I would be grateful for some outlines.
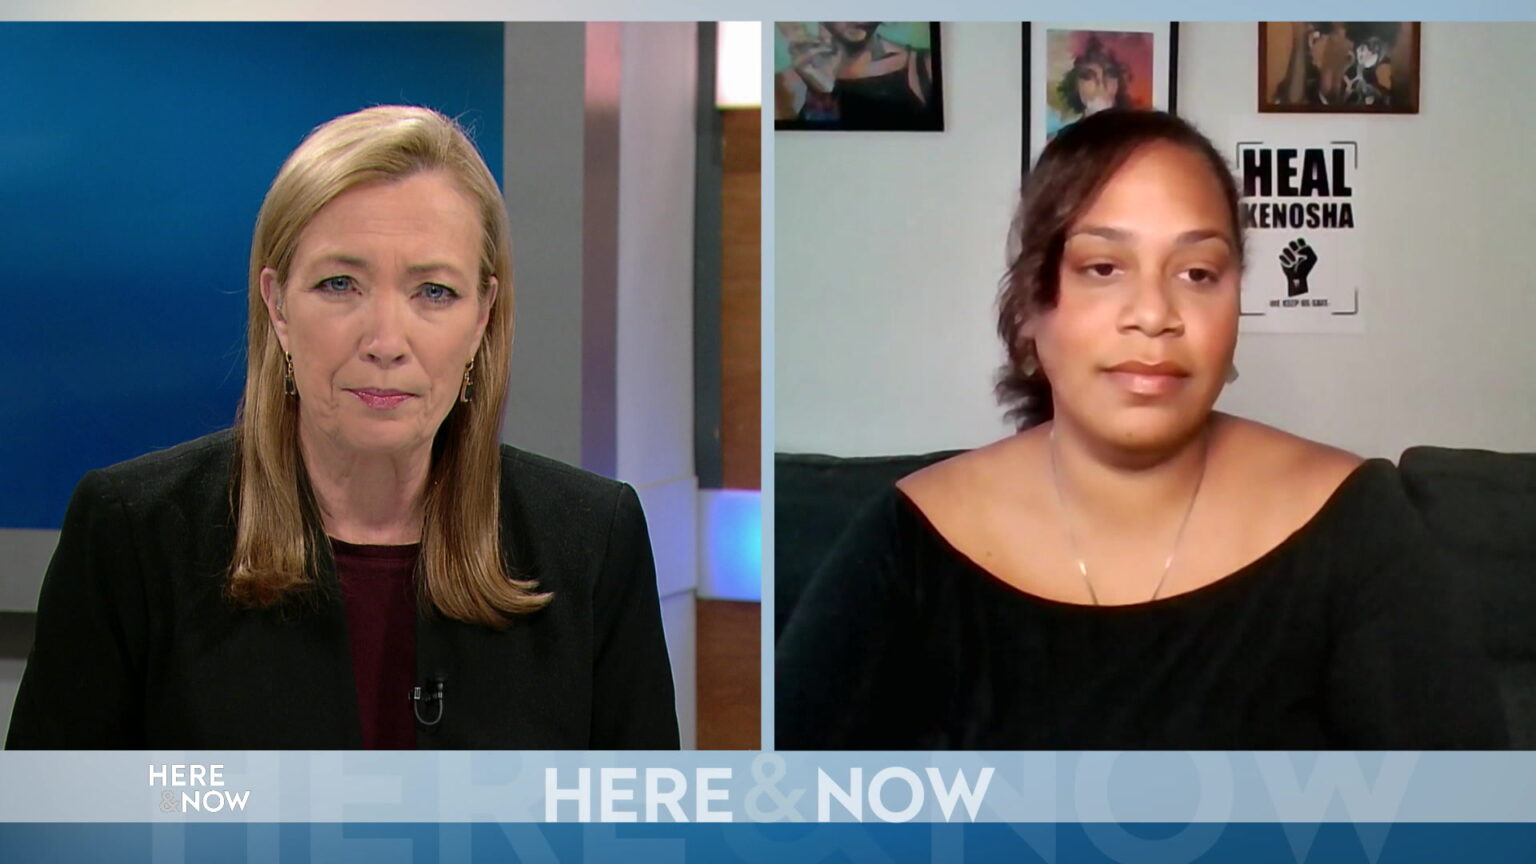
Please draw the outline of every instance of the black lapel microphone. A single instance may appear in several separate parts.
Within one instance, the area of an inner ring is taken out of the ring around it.
[[[442,720],[444,709],[444,695],[445,683],[443,678],[437,677],[429,681],[430,692],[426,691],[421,685],[417,685],[412,688],[408,697],[412,705],[413,713],[417,722],[424,726],[435,726]],[[423,703],[429,705],[436,703],[436,709],[430,720],[423,716]]]

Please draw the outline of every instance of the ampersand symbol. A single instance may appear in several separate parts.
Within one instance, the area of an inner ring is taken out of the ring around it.
[[[161,795],[160,807],[161,811],[169,813],[176,812],[175,794],[173,790],[164,790]]]
[[[745,810],[750,819],[761,822],[790,821],[806,821],[795,806],[804,793],[804,789],[791,791],[786,797],[776,786],[784,778],[786,767],[783,758],[775,754],[764,754],[754,759],[750,771],[757,784],[748,794],[745,800]],[[770,798],[776,808],[771,812],[761,806],[764,794]]]
[[[1306,242],[1303,238],[1297,238],[1289,243],[1280,253],[1279,260],[1288,283],[1288,296],[1292,297],[1307,293],[1309,289],[1307,278],[1319,259],[1317,254]]]

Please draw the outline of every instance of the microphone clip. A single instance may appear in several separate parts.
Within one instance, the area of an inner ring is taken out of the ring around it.
[[[412,704],[413,713],[418,723],[428,727],[437,725],[442,719],[444,708],[444,679],[435,677],[430,683],[432,689],[429,693],[420,685],[414,686],[409,695],[409,700]],[[436,710],[430,720],[423,717],[422,703],[436,703]]]

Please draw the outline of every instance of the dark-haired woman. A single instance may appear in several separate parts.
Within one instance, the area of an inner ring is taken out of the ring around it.
[[[1249,749],[1489,748],[1506,745],[1500,704],[1463,596],[1438,559],[1389,461],[1368,460],[1212,409],[1233,367],[1244,247],[1236,190],[1226,165],[1207,139],[1179,118],[1156,112],[1104,111],[1075,124],[1049,144],[1027,183],[1013,231],[1018,253],[1001,288],[999,330],[1010,356],[997,389],[1021,431],[908,476],[862,512],[801,600],[778,648],[776,745],[786,749]]]

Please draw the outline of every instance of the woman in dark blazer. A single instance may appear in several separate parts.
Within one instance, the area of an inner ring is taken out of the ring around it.
[[[645,518],[631,487],[499,444],[513,321],[507,217],[494,178],[455,123],[431,110],[385,105],[335,119],[314,131],[282,166],[257,219],[249,277],[249,350],[246,388],[235,428],[86,475],[72,499],[39,601],[36,638],[15,703],[8,748],[477,748],[666,749],[679,746],[673,692]]]

